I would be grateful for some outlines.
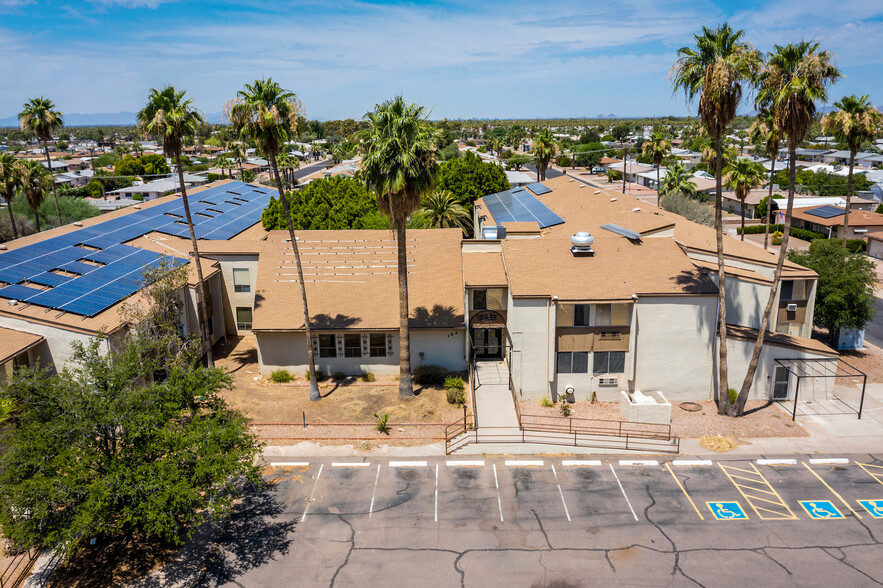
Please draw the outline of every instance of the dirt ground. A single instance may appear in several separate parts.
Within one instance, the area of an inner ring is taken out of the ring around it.
[[[778,407],[765,401],[747,401],[746,406],[746,413],[743,417],[735,418],[718,415],[715,402],[700,402],[701,411],[690,412],[681,408],[680,403],[673,403],[672,412],[672,435],[683,438],[697,438],[719,435],[741,438],[756,437],[784,437],[807,436],[806,431],[798,424],[792,423],[788,415]],[[617,402],[601,402],[593,404],[585,401],[571,404],[573,417],[612,420],[624,420]],[[550,408],[543,407],[537,402],[527,401],[521,403],[521,415],[561,416],[560,404]]]

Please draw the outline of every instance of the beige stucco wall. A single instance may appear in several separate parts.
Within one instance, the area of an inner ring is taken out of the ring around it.
[[[749,398],[766,400],[771,398],[772,378],[774,371],[775,359],[810,358],[821,358],[836,364],[836,358],[832,358],[819,354],[797,349],[772,345],[765,342],[759,357],[757,369]],[[727,346],[728,354],[728,381],[729,387],[739,390],[746,374],[755,342],[751,340],[728,338]],[[802,381],[801,386],[808,386],[801,393],[801,398],[806,399],[807,394],[811,395],[812,378]],[[822,389],[825,384],[824,379],[819,378],[817,384],[818,391]],[[794,382],[793,377],[789,397],[793,398]],[[828,385],[833,389],[834,379],[829,379]]]
[[[86,346],[93,337],[88,335],[62,329],[57,327],[33,323],[5,316],[0,316],[0,326],[34,334],[42,335],[46,340],[34,350],[33,360],[44,366],[55,366],[55,371],[60,371],[70,359],[72,354],[71,344],[77,340]],[[102,349],[107,349],[105,344]]]
[[[727,300],[727,323],[740,325],[758,329],[761,323],[764,309],[768,301],[770,290],[770,285],[744,280],[728,274],[725,281]]]
[[[223,295],[224,283],[219,272],[207,279],[211,296],[213,313],[212,320],[212,343],[216,342],[225,335],[224,299]],[[185,328],[185,335],[199,334],[199,328],[197,306],[197,289],[188,287],[188,295],[186,299],[185,309],[186,319],[183,323]]]
[[[542,298],[513,298],[508,294],[507,328],[513,345],[510,354],[511,370],[516,390],[523,399],[539,399],[550,395],[550,383],[554,377],[554,364],[551,360],[554,356],[554,316],[550,301]]]
[[[237,327],[236,314],[236,307],[243,307],[254,308],[254,304],[257,276],[259,264],[257,255],[213,255],[212,258],[219,260],[223,285],[222,293],[224,324],[228,335],[241,334],[248,331],[239,332]],[[240,269],[248,269],[251,291],[246,293],[234,291],[233,268]]]

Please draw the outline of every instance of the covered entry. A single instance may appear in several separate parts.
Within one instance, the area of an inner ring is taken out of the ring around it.
[[[771,396],[772,400],[789,403],[793,421],[797,415],[825,415],[856,414],[861,420],[866,384],[866,374],[839,358],[786,358],[788,359],[774,359]]]
[[[484,310],[475,314],[470,322],[470,345],[473,358],[479,360],[502,360],[505,355],[504,351],[507,339],[505,322],[501,314],[495,311]]]

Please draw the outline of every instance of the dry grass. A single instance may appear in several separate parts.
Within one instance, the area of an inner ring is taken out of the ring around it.
[[[728,436],[719,436],[706,436],[701,438],[700,443],[701,446],[712,451],[719,452],[727,452],[737,448],[740,444],[738,440]]]

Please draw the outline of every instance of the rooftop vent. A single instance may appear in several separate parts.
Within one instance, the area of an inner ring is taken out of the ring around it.
[[[620,226],[612,223],[608,223],[601,226],[601,228],[618,234],[634,242],[640,242],[642,237],[640,233]]]
[[[571,237],[571,242],[572,246],[570,250],[573,256],[593,256],[594,252],[591,247],[594,239],[589,233],[582,231],[575,234]]]
[[[506,239],[506,226],[487,226],[482,228],[482,239],[489,240]]]
[[[601,193],[601,191],[600,190],[596,190],[594,193],[595,195],[596,193],[596,195]]]

